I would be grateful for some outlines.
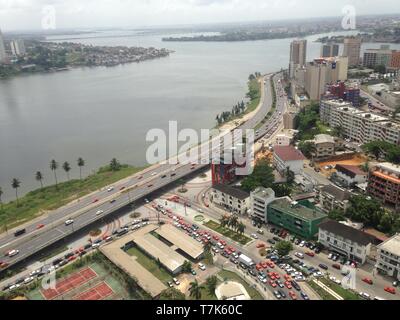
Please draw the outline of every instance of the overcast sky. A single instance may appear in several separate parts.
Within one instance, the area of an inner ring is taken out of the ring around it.
[[[316,17],[337,16],[342,15],[342,9],[347,5],[353,5],[359,15],[367,14],[400,13],[399,0],[0,0],[0,28],[5,31],[16,30],[42,29],[43,11],[49,12],[48,6],[54,6],[56,15],[56,28],[125,27],[188,24],[226,22],[234,22],[279,19]]]

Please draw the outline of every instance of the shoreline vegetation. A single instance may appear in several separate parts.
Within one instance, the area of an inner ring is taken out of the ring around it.
[[[0,79],[8,78],[13,76],[36,73],[47,73],[52,72],[67,71],[73,68],[84,67],[111,67],[124,64],[135,63],[167,57],[174,51],[163,48],[157,49],[152,47],[146,48],[141,47],[111,46],[95,46],[66,42],[60,43],[32,41],[26,41],[27,50],[27,54],[24,56],[12,61],[8,64],[0,64]]]
[[[95,173],[81,180],[77,179],[64,182],[48,186],[34,190],[19,198],[18,201],[13,201],[6,203],[0,204],[0,232],[4,232],[25,223],[38,217],[46,214],[50,211],[55,210],[71,202],[102,188],[139,172],[145,169],[145,167],[135,167],[128,165],[119,165],[118,168],[113,168],[111,164],[101,168]]]

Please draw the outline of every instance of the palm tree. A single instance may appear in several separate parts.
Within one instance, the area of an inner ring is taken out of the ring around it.
[[[57,170],[59,165],[58,164],[54,159],[50,162],[50,168],[54,173],[55,180],[56,186],[57,188],[58,184],[58,183],[56,171]]]
[[[0,188],[0,201],[1,209],[3,209],[3,204],[2,199],[3,191],[1,187]]]
[[[35,177],[36,181],[40,182],[41,188],[42,190],[43,188],[43,176],[41,172],[39,171],[37,171]]]
[[[68,162],[64,162],[62,168],[63,166],[63,170],[66,172],[67,176],[67,180],[70,180],[69,172],[71,169],[71,167],[69,163]]]
[[[78,157],[77,164],[78,165],[80,172],[80,180],[82,180],[82,167],[86,166],[85,165],[85,161],[84,159],[80,157],[79,159]]]
[[[206,279],[206,286],[209,293],[211,295],[215,294],[215,292],[218,282],[218,278],[215,276],[211,276]]]
[[[195,281],[190,283],[190,289],[189,287],[190,297],[196,298],[194,299],[199,300],[200,300],[202,295],[201,290],[205,289],[204,288],[203,286],[199,285],[198,281],[196,279]]]
[[[18,205],[19,198],[18,197],[18,188],[20,187],[21,183],[18,179],[14,178],[12,181],[12,188],[15,189],[16,194],[16,198],[17,204]]]
[[[235,215],[233,214],[229,219],[228,226],[234,230],[237,228],[238,223],[238,219],[237,215]]]
[[[237,227],[237,232],[240,234],[244,234],[246,227],[244,223],[243,222],[239,222],[238,226]]]

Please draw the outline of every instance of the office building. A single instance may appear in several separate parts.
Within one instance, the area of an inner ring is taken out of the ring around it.
[[[11,47],[11,51],[14,56],[22,56],[26,54],[26,51],[24,41],[21,39],[17,39],[19,40],[15,40],[11,41],[10,45]]]
[[[327,218],[326,214],[314,207],[309,203],[301,203],[293,201],[288,197],[276,199],[268,205],[267,214],[267,221],[288,231],[301,237],[301,238],[310,239],[314,237],[318,232],[318,226],[323,220]]]
[[[392,49],[391,51],[389,46],[385,45],[380,45],[382,46],[378,49],[368,49],[364,52],[363,65],[364,67],[373,68],[379,66],[384,66],[387,68],[391,67],[393,50],[392,52]]]
[[[393,144],[400,145],[400,125],[386,117],[366,112],[361,111],[355,108],[348,102],[337,100],[322,100],[320,104],[320,116],[321,120],[332,128],[340,128],[344,136],[358,143],[363,144],[377,140],[381,140],[389,142]]]
[[[226,185],[217,184],[212,187],[211,201],[215,204],[234,214],[245,215],[248,211],[250,207],[250,194],[240,189],[236,188]]]
[[[321,57],[334,57],[339,56],[339,45],[337,44],[333,44],[329,43],[327,44],[323,44],[321,47]]]
[[[299,66],[303,66],[306,64],[307,48],[307,40],[295,40],[291,43],[290,47],[290,51],[289,70],[289,74],[290,78],[294,78],[294,70]]]
[[[261,187],[250,193],[250,201],[251,215],[253,220],[258,222],[267,223],[267,212],[268,206],[271,202],[275,200],[275,193],[271,188],[266,189],[266,188]]]
[[[375,266],[378,272],[393,277],[400,282],[400,234],[396,234],[396,235],[388,239],[381,244],[377,248],[377,262]]]
[[[346,257],[350,260],[359,263],[364,264],[370,254],[372,245],[374,241],[374,237],[359,230],[333,220],[326,220],[319,225],[318,242],[320,243],[330,250],[341,255]]]
[[[367,189],[367,193],[383,202],[384,204],[394,206],[392,207],[398,208],[400,204],[400,166],[389,163],[380,163],[373,167],[370,172]]]
[[[360,64],[361,50],[361,39],[351,38],[348,38],[344,39],[344,45],[343,56],[348,57],[348,62],[349,66],[356,66]]]
[[[3,35],[0,29],[0,63],[5,63],[7,59],[7,55],[6,53],[4,40]]]

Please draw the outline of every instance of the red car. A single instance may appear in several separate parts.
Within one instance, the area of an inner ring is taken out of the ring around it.
[[[219,237],[215,235],[213,237],[214,240],[219,241]]]
[[[261,262],[261,264],[264,269],[268,268],[268,262]]]
[[[94,198],[93,203],[97,203],[99,200],[100,199],[95,199]]]
[[[272,261],[268,261],[270,262],[267,262],[268,266],[273,269],[274,267],[275,269],[275,265]]]
[[[373,281],[371,279],[367,278],[363,278],[362,281],[370,285],[373,285]]]
[[[262,265],[261,264],[257,264],[256,267],[257,271],[260,271],[264,269]]]
[[[39,224],[36,228],[37,230],[41,229],[46,225],[42,224]]]
[[[74,256],[69,257],[68,260],[69,262],[70,260],[70,262],[75,260],[76,258],[75,254]]]
[[[261,249],[259,248],[264,248],[265,246],[265,244],[263,243],[258,243],[257,246],[257,248]]]
[[[269,283],[273,288],[276,288],[277,286],[276,282],[272,280],[270,280]]]
[[[289,290],[292,289],[292,286],[290,282],[288,280],[287,282],[286,280],[285,285]]]
[[[220,243],[224,246],[228,245],[227,244],[224,240],[220,240]]]
[[[0,268],[6,268],[9,264],[5,262],[0,262]]]
[[[290,275],[285,274],[284,277],[286,281],[291,281],[292,280]]]
[[[276,280],[275,273],[271,272],[269,274],[268,272],[268,277],[272,280]]]
[[[307,251],[306,254],[307,255],[311,257],[314,257],[315,255],[313,252],[309,251]]]
[[[274,273],[275,278],[279,280],[281,278],[279,274],[275,272]]]
[[[396,294],[396,290],[392,287],[386,287],[384,290],[389,293],[392,294]]]
[[[289,295],[292,299],[293,300],[297,300],[297,296],[293,291],[289,291]]]

